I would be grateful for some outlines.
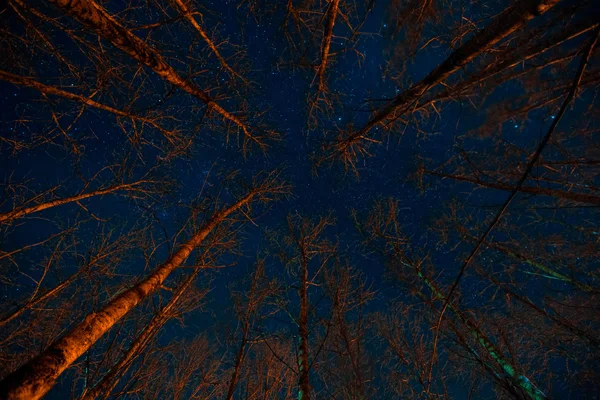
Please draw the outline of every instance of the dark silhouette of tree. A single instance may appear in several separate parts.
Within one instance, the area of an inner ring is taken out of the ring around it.
[[[434,301],[428,303],[435,315],[437,308],[435,301],[439,300],[445,303],[446,298],[436,283],[424,273],[422,266],[426,260],[413,260],[409,247],[408,241],[402,232],[397,214],[397,205],[390,199],[387,204],[378,204],[364,225],[360,227],[367,236],[367,243],[377,243],[383,247],[380,251],[384,254],[395,276],[405,282],[413,281],[415,286],[412,290],[420,297],[426,300],[429,296],[425,294],[427,289]],[[530,399],[546,399],[547,395],[534,384],[531,379],[506,356],[480,326],[482,324],[477,322],[461,309],[458,301],[449,301],[448,310],[465,331],[462,335],[472,337],[485,356],[480,362],[496,381],[510,393],[514,393],[516,397],[523,396]],[[421,378],[426,392],[429,393],[433,377],[431,370],[434,368],[433,359],[428,362],[430,370]],[[473,354],[478,355],[477,351],[471,350]],[[433,353],[437,350],[434,343]]]

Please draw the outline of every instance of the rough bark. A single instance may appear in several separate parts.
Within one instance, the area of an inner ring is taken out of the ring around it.
[[[145,279],[115,298],[97,312],[89,314],[82,323],[76,326],[39,355],[5,378],[0,384],[0,397],[7,400],[39,399],[51,389],[59,375],[82,355],[116,323],[139,303],[159,288],[171,272],[182,264],[191,253],[223,219],[244,205],[250,202],[256,192],[252,191],[230,207],[220,210],[187,242],[181,245],[177,251],[163,264],[159,266]]]
[[[191,275],[180,286],[169,302],[157,313],[139,335],[135,339],[129,348],[104,376],[103,378],[88,391],[83,393],[79,400],[93,400],[103,393],[108,396],[120,380],[116,376],[123,376],[131,364],[144,348],[160,329],[170,318],[170,314],[183,295],[193,282],[202,267],[197,267]]]

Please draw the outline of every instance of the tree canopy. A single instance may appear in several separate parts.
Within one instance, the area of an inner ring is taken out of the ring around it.
[[[0,139],[0,399],[359,399],[592,399],[597,397],[600,366],[600,143],[598,105],[600,16],[593,2],[580,0],[425,1],[329,0],[153,0],[145,2],[82,0],[7,0],[0,13],[2,116]]]

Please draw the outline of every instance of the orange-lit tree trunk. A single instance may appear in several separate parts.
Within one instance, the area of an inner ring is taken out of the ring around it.
[[[73,202],[77,202],[91,197],[104,195],[119,191],[133,191],[140,190],[136,187],[149,181],[139,181],[128,184],[122,184],[111,186],[107,188],[58,199],[38,204],[34,206],[17,208],[9,212],[0,215],[0,223],[5,223],[15,219],[21,218],[30,214],[34,213]]]
[[[220,53],[217,47],[199,23],[194,16],[195,13],[191,11],[189,7],[181,0],[171,0],[172,3],[183,12],[185,17],[192,25],[209,47],[218,60],[222,67],[227,71],[233,76],[238,78],[244,82],[244,83],[248,83],[246,79],[238,73],[231,67],[229,65],[225,59]]]
[[[52,86],[46,85],[28,77],[17,75],[4,71],[0,70],[0,79],[7,81],[16,85],[32,88],[44,94],[58,96],[74,102],[78,102],[87,106],[115,114],[117,116],[126,118],[150,125],[162,133],[169,140],[173,141],[174,132],[161,127],[156,121],[151,118],[135,115],[115,108],[98,102],[88,97],[66,91]]]
[[[161,55],[129,30],[124,27],[98,4],[92,0],[48,0],[84,25],[92,29],[102,37],[137,61],[149,68],[165,80],[182,90],[202,101],[207,107],[235,125],[249,138],[253,138],[249,128],[243,121],[217,104],[209,95],[192,82],[183,78],[169,65]]]
[[[100,311],[92,313],[82,322],[67,333],[39,355],[5,378],[0,384],[0,396],[4,399],[10,400],[25,399],[39,399],[51,389],[59,375],[84,353],[118,321],[139,303],[159,288],[172,271],[181,265],[196,247],[200,245],[213,229],[227,217],[241,207],[249,203],[258,192],[254,189],[234,204],[215,213],[204,226],[199,229],[189,241],[181,245],[177,251],[163,264],[159,266],[144,280],[124,292],[105,305]]]
[[[287,260],[297,273],[297,283],[294,287],[298,289],[299,309],[298,318],[293,318],[298,328],[298,400],[306,400],[311,398],[311,390],[310,375],[311,365],[309,361],[309,312],[316,312],[309,302],[309,287],[316,285],[316,281],[323,272],[335,252],[334,246],[325,239],[323,232],[332,223],[329,217],[320,218],[318,222],[314,223],[307,219],[289,215],[288,220],[289,235],[286,239],[288,245],[292,243],[291,252],[286,255]],[[311,276],[308,269],[313,265],[313,260],[319,260],[314,264],[315,269]],[[313,364],[318,354],[317,352],[313,357]]]
[[[321,63],[318,69],[318,91],[325,91],[325,86],[324,77],[328,62],[332,38],[333,36],[333,30],[339,7],[339,0],[330,1],[324,35],[322,40],[321,53]]]
[[[241,344],[236,355],[234,369],[233,373],[229,382],[228,389],[226,397],[227,400],[232,400],[235,392],[236,385],[238,381],[240,373],[241,368],[244,360],[246,351],[246,347],[248,343],[248,338],[250,326],[250,307],[248,307],[248,312],[246,316],[246,320],[244,322]]]
[[[448,58],[432,71],[422,80],[394,98],[391,102],[378,111],[362,129],[352,134],[351,139],[358,140],[366,138],[372,128],[381,123],[393,115],[397,116],[407,112],[424,93],[434,86],[438,84],[483,52],[525,24],[534,17],[543,13],[556,4],[559,0],[521,0],[494,18],[491,23],[452,53]]]
[[[93,400],[103,393],[107,397],[119,381],[118,376],[123,376],[131,364],[144,348],[160,329],[173,315],[174,308],[195,279],[202,267],[196,267],[196,268],[178,289],[168,303],[154,315],[152,319],[139,335],[135,339],[128,349],[121,357],[110,369],[103,378],[88,391],[83,393],[80,400]]]

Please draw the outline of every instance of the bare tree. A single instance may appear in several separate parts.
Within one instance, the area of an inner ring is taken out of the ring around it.
[[[275,295],[277,288],[274,281],[269,280],[266,276],[264,260],[259,258],[253,271],[250,276],[250,286],[245,293],[237,291],[234,293],[235,297],[236,310],[239,315],[240,325],[239,329],[241,336],[238,347],[235,353],[234,363],[225,398],[229,400],[233,399],[240,377],[249,348],[257,341],[253,334],[253,328],[258,318],[265,318],[259,314],[266,300]]]
[[[355,169],[355,161],[369,154],[366,147],[370,143],[375,143],[380,141],[372,137],[371,132],[382,124],[384,128],[415,108],[427,93],[456,72],[463,66],[471,62],[506,37],[524,26],[528,21],[552,8],[558,1],[523,0],[508,8],[499,14],[482,30],[476,33],[456,50],[424,78],[396,96],[384,106],[375,110],[374,115],[361,129],[340,133],[339,137],[332,143],[326,145],[329,155],[325,155],[322,161],[334,158],[339,158],[349,167]]]
[[[99,311],[90,315],[81,323],[72,329],[48,349],[3,380],[2,393],[8,398],[19,398],[24,396],[34,398],[38,398],[45,394],[53,385],[57,377],[72,363],[86,351],[120,319],[145,298],[159,288],[170,273],[179,266],[204,240],[219,224],[231,214],[254,201],[266,200],[269,196],[285,192],[285,186],[279,183],[271,177],[259,183],[244,196],[228,207],[223,208],[218,211],[185,243],[179,247],[164,264],[160,265],[145,279],[122,293],[107,304]]]

